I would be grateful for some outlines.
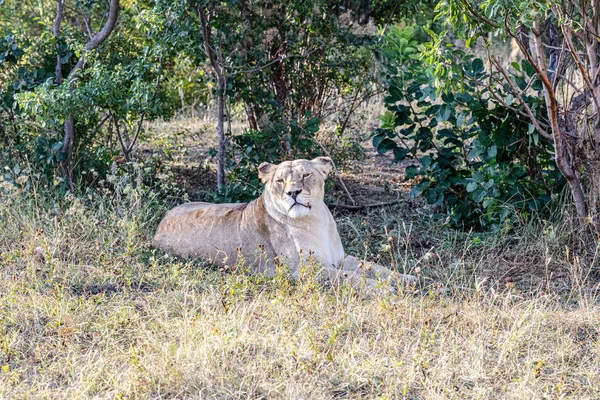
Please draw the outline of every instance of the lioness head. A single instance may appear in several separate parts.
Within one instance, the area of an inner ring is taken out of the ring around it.
[[[327,157],[319,157],[309,161],[302,159],[291,161],[287,161],[277,165],[263,162],[258,169],[260,179],[265,185],[266,198],[271,201],[277,210],[281,213],[295,219],[304,217],[310,214],[314,205],[323,202],[324,190],[324,182],[333,165],[332,160]]]

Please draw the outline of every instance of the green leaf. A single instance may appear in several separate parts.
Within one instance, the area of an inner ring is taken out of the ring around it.
[[[471,65],[471,69],[474,74],[478,74],[484,71],[484,65],[482,60],[478,58],[477,58],[473,60]]]
[[[431,166],[432,160],[431,156],[424,156],[419,160],[421,165],[425,170]]]
[[[388,137],[387,136],[385,133],[380,133],[374,136],[372,141],[375,148],[377,148],[384,139]]]
[[[466,187],[467,192],[470,193],[474,191],[478,188],[478,184],[479,183],[471,181],[473,182],[469,182]]]
[[[394,156],[394,160],[395,162],[399,162],[405,159],[406,156],[409,152],[409,150],[401,147],[397,147],[393,149]]]
[[[536,74],[536,72],[534,68],[530,62],[528,60],[524,59],[523,59],[521,63],[522,68],[528,77],[531,77]]]
[[[450,118],[453,108],[448,104],[442,104],[437,114],[438,120],[441,122],[446,121]]]
[[[459,112],[456,116],[456,127],[460,129],[463,125],[465,121],[466,117],[466,114],[463,112]]]
[[[473,159],[479,156],[483,153],[484,153],[485,149],[481,144],[478,139],[474,139],[472,143],[472,148],[470,152],[469,152],[467,156],[469,159]]]
[[[494,183],[495,183],[493,179],[490,179],[489,181],[484,184],[484,188],[487,190],[491,189],[494,185]]]
[[[384,138],[379,144],[377,147],[377,150],[378,154],[382,155],[391,150],[397,147],[397,144],[392,140],[388,138]]]
[[[409,194],[410,197],[413,198],[420,196],[424,190],[428,189],[430,186],[430,182],[426,180],[420,183],[413,188]]]
[[[486,195],[486,191],[484,189],[480,188],[478,188],[470,194],[471,197],[475,202],[480,203],[482,202]]]
[[[458,93],[454,95],[454,97],[457,101],[461,103],[466,104],[470,103],[473,99],[473,98],[469,93],[463,92],[462,93]]]
[[[409,166],[411,167],[406,168],[405,172],[406,176],[406,179],[413,179],[417,176],[418,172],[418,171],[417,167],[413,166]]]

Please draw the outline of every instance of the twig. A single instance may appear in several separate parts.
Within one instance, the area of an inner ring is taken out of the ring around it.
[[[320,47],[317,47],[303,54],[299,54],[289,55],[281,57],[274,59],[263,65],[255,68],[246,70],[233,71],[227,75],[232,76],[236,74],[240,74],[253,73],[260,71],[267,68],[271,65],[284,60],[292,58],[306,58],[310,55],[316,51],[320,49]]]

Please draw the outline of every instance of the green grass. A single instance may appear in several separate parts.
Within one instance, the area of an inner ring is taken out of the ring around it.
[[[600,398],[600,307],[591,292],[551,293],[524,292],[481,283],[479,273],[482,254],[496,254],[497,249],[470,236],[448,234],[428,256],[428,242],[415,249],[415,243],[431,240],[389,215],[364,217],[337,216],[346,246],[366,256],[389,243],[378,255],[399,268],[422,268],[420,289],[383,297],[373,297],[346,287],[323,288],[310,276],[298,283],[290,282],[283,274],[273,279],[219,271],[198,262],[173,259],[148,247],[154,230],[167,206],[160,197],[142,191],[120,190],[103,195],[91,194],[56,203],[44,196],[28,193],[0,194],[0,398],[330,398],[337,397],[360,398],[457,399]],[[572,266],[570,258],[561,261]]]

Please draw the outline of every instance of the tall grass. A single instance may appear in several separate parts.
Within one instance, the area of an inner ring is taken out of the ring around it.
[[[103,194],[93,193],[58,201],[31,191],[11,190],[0,195],[0,398],[329,398],[338,397],[361,398],[457,399],[600,398],[600,309],[592,292],[580,292],[571,298],[552,293],[522,294],[509,287],[480,289],[476,275],[479,257],[472,256],[473,238],[453,239],[458,261],[449,266],[437,250],[423,252],[413,249],[411,224],[398,224],[386,233],[392,240],[385,256],[399,268],[420,269],[420,287],[389,296],[373,297],[347,287],[323,288],[310,276],[296,284],[283,275],[270,279],[220,271],[198,262],[174,259],[148,247],[154,230],[167,205],[151,192],[126,188]],[[369,240],[359,219],[345,218],[339,221],[342,232],[353,232],[355,243],[345,234],[346,245],[357,249]],[[452,272],[438,274],[445,279],[425,279],[435,269]]]

